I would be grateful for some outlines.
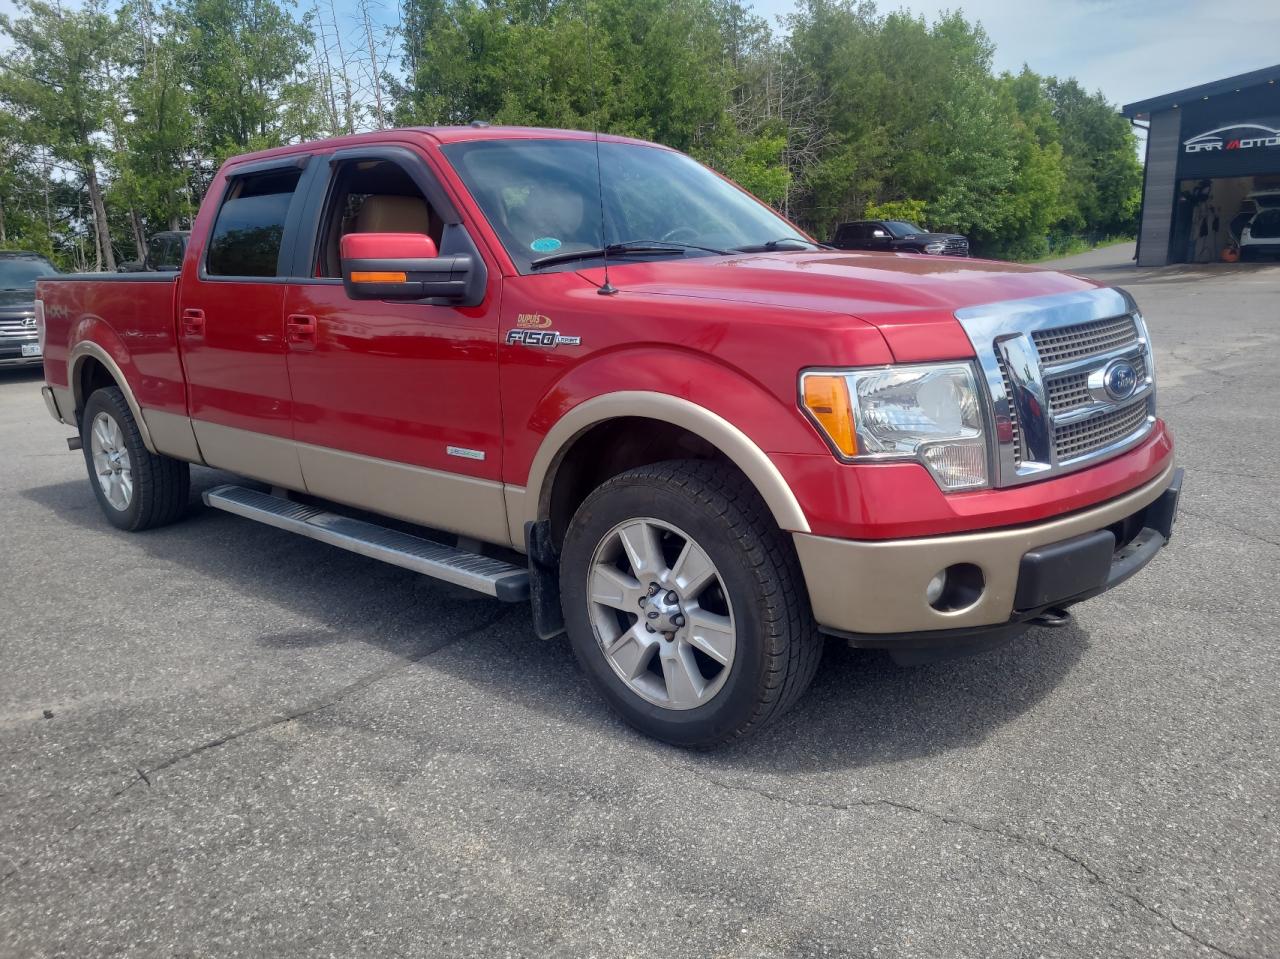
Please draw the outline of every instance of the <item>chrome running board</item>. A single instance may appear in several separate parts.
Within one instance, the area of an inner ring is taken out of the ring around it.
[[[530,595],[528,570],[500,560],[436,543],[423,538],[258,491],[233,485],[224,485],[203,492],[203,500],[207,506],[225,511],[491,596],[505,602],[526,601]]]

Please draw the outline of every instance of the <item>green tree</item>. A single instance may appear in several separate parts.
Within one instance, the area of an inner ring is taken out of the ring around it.
[[[1135,229],[1140,200],[1142,172],[1137,157],[1135,136],[1129,124],[1100,93],[1088,94],[1075,79],[1046,81],[1046,92],[1053,105],[1053,114],[1060,128],[1067,174],[1065,189],[1075,212],[1068,225],[1097,237],[1130,233]]]
[[[81,10],[66,11],[39,0],[17,0],[18,17],[0,16],[0,31],[13,45],[0,61],[0,101],[23,126],[25,141],[47,145],[51,154],[83,179],[88,195],[95,240],[95,265],[114,271],[116,264],[98,167],[105,152],[102,139],[115,92],[110,83],[111,59],[115,54],[118,34],[115,22],[106,12],[100,0],[89,0]]]
[[[130,211],[130,228],[142,257],[146,234],[165,229],[178,229],[193,216],[190,189],[194,127],[191,98],[183,80],[184,51],[170,11],[157,11],[149,0],[127,0],[118,13],[127,71],[119,118],[122,146],[117,162],[117,176],[113,191]]]
[[[323,107],[319,89],[308,69],[313,37],[306,21],[293,18],[288,8],[272,0],[179,0],[173,9],[175,41],[180,51],[185,96],[194,120],[193,143],[207,176],[217,164],[230,155],[267,148],[315,135],[322,121]]]

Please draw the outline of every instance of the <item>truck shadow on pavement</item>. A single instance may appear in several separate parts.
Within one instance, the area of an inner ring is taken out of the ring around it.
[[[671,750],[628,729],[589,688],[564,638],[544,643],[534,635],[527,607],[503,605],[486,597],[204,507],[198,497],[201,490],[228,480],[226,473],[193,471],[192,506],[183,523],[128,538],[162,565],[186,569],[213,594],[245,598],[246,603],[287,610],[316,628],[263,621],[263,631],[252,638],[255,661],[270,669],[270,655],[295,657],[336,644],[364,643],[424,666],[478,693],[497,710],[530,710],[565,730],[565,750],[627,749],[670,754]],[[1029,711],[1068,676],[1089,645],[1089,635],[1076,625],[1056,630],[1033,629],[1004,649],[925,666],[899,667],[884,653],[855,650],[829,640],[816,680],[794,709],[762,734],[716,752],[690,757],[703,770],[742,768],[776,773],[833,770],[891,763],[972,746]],[[123,537],[103,520],[85,479],[27,489],[21,494],[65,522],[95,533]]]

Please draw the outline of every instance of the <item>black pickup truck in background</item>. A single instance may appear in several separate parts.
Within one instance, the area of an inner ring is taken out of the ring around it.
[[[969,256],[969,243],[966,237],[956,234],[935,233],[927,232],[912,223],[894,220],[861,220],[839,224],[831,243],[836,249],[919,253],[935,255]]]
[[[126,261],[120,265],[119,272],[131,273],[138,272],[176,272],[180,270],[190,236],[190,231],[165,231],[153,235],[148,242],[145,261]]]
[[[35,313],[35,282],[38,277],[57,275],[57,269],[41,255],[30,252],[0,250],[0,367],[35,365],[43,363]]]

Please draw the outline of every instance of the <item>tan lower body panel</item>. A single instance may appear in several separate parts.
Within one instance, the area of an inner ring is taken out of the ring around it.
[[[159,452],[368,511],[506,546],[511,542],[503,485],[494,482],[298,442],[293,440],[146,409],[145,414]]]
[[[75,427],[75,401],[73,393],[70,389],[54,386],[50,388],[60,416],[60,421],[67,425]]]
[[[307,491],[314,495],[355,507],[498,544],[508,545],[510,541],[502,484],[306,444],[296,444]]]
[[[197,443],[192,421],[189,417],[143,407],[142,413],[151,435],[156,452],[194,463],[205,463]]]
[[[220,425],[196,419],[191,421],[195,439],[207,465],[293,490],[305,490],[296,442],[291,439]]]
[[[853,541],[795,533],[794,540],[817,622],[827,628],[860,633],[891,633],[976,627],[1006,622],[1012,613],[1021,558],[1030,549],[1102,529],[1150,504],[1170,485],[1174,470],[1172,462],[1158,478],[1127,494],[1077,513],[1038,524],[948,536],[884,541]],[[959,611],[941,612],[932,608],[925,599],[926,586],[936,573],[955,563],[969,563],[981,568],[987,586],[976,603]]]

